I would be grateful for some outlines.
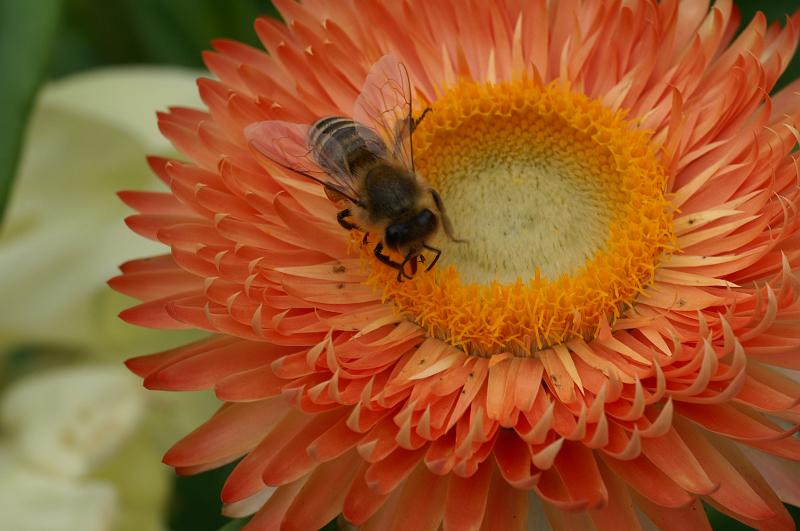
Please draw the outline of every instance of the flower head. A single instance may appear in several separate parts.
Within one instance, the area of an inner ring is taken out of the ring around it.
[[[701,500],[753,526],[794,527],[780,500],[799,503],[797,473],[800,385],[775,368],[797,369],[798,345],[798,169],[792,154],[800,105],[792,87],[768,96],[798,43],[797,17],[769,29],[760,14],[734,39],[738,19],[731,2],[720,1],[709,10],[679,1],[489,3],[415,2],[276,2],[286,23],[260,19],[255,28],[267,52],[220,40],[205,62],[218,79],[198,82],[207,111],[176,108],[160,115],[161,130],[191,162],[151,159],[151,165],[172,193],[123,192],[122,198],[140,213],[127,219],[131,229],[170,246],[169,254],[124,264],[111,286],[144,301],[121,315],[131,323],[160,328],[199,328],[215,334],[207,340],[127,362],[149,388],[177,390],[213,389],[224,404],[208,422],[176,444],[164,459],[180,473],[195,473],[242,457],[221,492],[229,515],[256,513],[249,528],[318,528],[341,512],[350,523],[381,529],[413,522],[415,529],[513,529],[542,512],[554,527],[637,528],[637,508],[656,524],[704,525]],[[414,132],[416,171],[440,192],[456,230],[468,243],[437,239],[441,262],[403,281],[372,252],[382,233],[370,233],[368,243],[343,229],[323,187],[264,156],[275,120],[309,125],[322,116],[351,116],[372,66],[388,53],[398,57],[409,73],[415,109],[432,108]]]

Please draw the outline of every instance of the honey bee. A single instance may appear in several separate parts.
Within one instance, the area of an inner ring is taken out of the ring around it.
[[[397,280],[411,279],[416,272],[418,260],[424,262],[423,251],[427,250],[435,255],[425,270],[430,270],[439,259],[442,251],[427,243],[441,228],[451,241],[462,242],[455,237],[441,197],[415,170],[413,154],[413,132],[430,109],[426,108],[417,119],[413,117],[411,88],[407,69],[394,56],[386,55],[374,64],[356,101],[352,117],[326,116],[309,125],[267,120],[247,127],[246,135],[254,149],[277,164],[323,185],[328,199],[344,207],[337,215],[337,222],[347,230],[359,229],[365,232],[364,244],[369,234],[382,235],[373,252],[377,259],[398,271]],[[385,247],[397,253],[404,259],[398,262],[384,252]]]

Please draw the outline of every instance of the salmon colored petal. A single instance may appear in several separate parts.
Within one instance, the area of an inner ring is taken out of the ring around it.
[[[731,406],[718,406],[706,409],[701,409],[691,406],[680,406],[679,410],[687,417],[713,432],[723,434],[749,445],[778,455],[797,459],[800,455],[800,441],[791,436],[799,430],[797,426],[785,429],[763,417],[748,413]]]
[[[127,367],[136,374],[142,377],[148,376],[155,371],[166,367],[171,364],[203,353],[220,347],[238,343],[240,340],[228,337],[212,337],[157,353],[131,358],[125,362]]]
[[[571,498],[575,500],[585,500],[588,509],[595,509],[605,506],[608,502],[608,491],[598,468],[593,452],[582,445],[569,442],[563,445],[555,462],[555,466]],[[580,474],[575,473],[580,470]]]
[[[433,531],[439,528],[442,520],[443,504],[446,495],[447,483],[444,478],[432,474],[423,466],[418,466],[397,492],[397,497],[392,508],[393,516],[390,520],[382,519],[369,523],[377,526],[379,521],[384,526],[375,528],[396,531],[410,528]]]
[[[144,381],[144,385],[150,389],[183,390],[198,390],[212,388],[217,383],[229,376],[249,370],[270,362],[282,355],[287,349],[270,345],[245,342],[240,342],[230,345],[223,346],[195,355],[188,359],[176,361],[165,368],[157,370],[147,376]]]
[[[270,463],[262,474],[262,480],[267,485],[281,485],[292,482],[317,468],[317,462],[309,455],[308,446],[333,424],[342,420],[342,411],[333,411],[318,415],[314,422],[309,423],[301,430],[295,434],[291,441],[273,456]]]
[[[271,366],[259,366],[259,367],[235,373],[224,377],[215,384],[214,389],[216,396],[221,400],[229,402],[242,402],[259,400],[280,394],[282,388],[289,382],[276,376]]]
[[[677,432],[673,429],[664,437],[656,439],[644,439],[643,444],[643,454],[649,458],[655,465],[682,487],[690,492],[700,494],[710,494],[719,487],[719,483],[711,480],[702,468],[696,457],[686,445]]]
[[[445,531],[461,529],[468,530],[476,530],[480,528],[486,507],[489,490],[495,468],[492,463],[482,463],[474,475],[467,478],[463,478],[456,475],[450,475],[447,494],[443,524]]]
[[[109,284],[113,289],[142,301],[152,300],[188,292],[199,292],[203,286],[202,279],[179,269],[168,269],[167,270],[140,272],[132,272],[110,279]]]
[[[635,511],[635,507],[628,488],[624,480],[612,472],[602,461],[598,461],[604,484],[608,491],[608,505],[588,513],[598,531],[623,529],[632,530],[641,529],[641,525]]]
[[[608,457],[601,457],[604,463],[608,467],[642,497],[649,499],[656,505],[663,507],[677,508],[686,506],[692,502],[692,496],[671,479],[669,474],[661,471],[644,456],[628,461],[621,461]]]
[[[310,456],[320,462],[324,462],[338,457],[348,450],[356,446],[363,436],[361,434],[350,429],[344,421],[336,423],[311,443],[307,450]]]
[[[389,497],[389,494],[378,494],[367,484],[364,477],[368,465],[363,465],[350,487],[345,498],[342,511],[344,517],[355,525],[360,525],[367,521],[379,510]]]
[[[164,457],[164,462],[174,466],[184,467],[229,457],[233,458],[252,449],[271,428],[273,424],[286,412],[286,406],[279,398],[246,404],[231,404],[224,406],[208,421],[173,446]],[[247,427],[241,430],[241,424]]]
[[[504,481],[496,469],[489,488],[488,499],[481,528],[483,530],[503,529],[512,530],[523,530],[527,521],[528,503],[529,492],[515,489]]]
[[[589,531],[595,529],[588,512],[573,512],[560,509],[544,501],[539,504],[544,515],[546,524],[555,531],[570,531],[574,530],[581,531]]]
[[[368,486],[375,492],[379,494],[387,494],[394,490],[417,466],[421,460],[424,452],[424,448],[419,450],[407,450],[399,448],[378,462],[371,464],[367,470],[364,478]]]
[[[532,487],[538,478],[538,472],[532,463],[530,447],[515,434],[509,431],[502,431],[495,446],[494,453],[498,468],[505,480],[514,487],[521,489],[528,489]]]
[[[634,494],[634,499],[637,504],[645,515],[660,529],[667,531],[681,531],[686,529],[711,531],[711,527],[703,507],[702,503],[698,500],[689,506],[684,508],[668,508],[656,505],[649,501]]]
[[[222,500],[226,503],[233,503],[251,496],[266,486],[262,479],[263,472],[275,455],[283,449],[311,420],[308,416],[299,415],[291,411],[276,422],[267,433],[247,455],[236,466],[224,484],[221,493]],[[280,396],[274,399],[280,401]]]
[[[276,531],[280,529],[280,524],[289,508],[300,490],[308,479],[308,477],[303,477],[292,483],[277,488],[274,492],[247,524],[245,528],[249,531]]]
[[[720,511],[740,520],[751,527],[761,527],[767,529],[792,529],[795,525],[792,517],[771,486],[757,469],[732,442],[724,440],[715,440],[716,448],[731,464],[752,489],[769,507],[774,516],[765,520],[756,520],[738,515],[736,511],[726,505],[715,500],[710,500],[711,505]]]
[[[318,529],[323,527],[341,512],[345,496],[358,469],[358,456],[354,451],[337,459],[321,465],[314,470],[305,482],[292,503],[288,508],[284,517],[283,529]],[[336,493],[333,497],[329,495],[332,485],[336,485]]]
[[[748,484],[732,464],[725,459],[723,455],[716,451],[713,445],[696,430],[684,422],[678,424],[677,428],[683,439],[688,445],[701,462],[703,467],[714,480],[720,484],[720,488],[709,496],[713,500],[739,516],[752,520],[767,520],[776,515],[769,507]]]
[[[781,501],[796,506],[800,506],[800,467],[798,463],[778,458],[756,451],[740,448],[746,456],[760,473],[775,492]]]
[[[149,301],[122,311],[118,316],[123,320],[131,324],[152,328],[174,330],[191,328],[191,325],[175,318],[172,315],[168,310],[168,305],[179,302],[186,297],[190,297],[194,294],[190,292],[188,293],[182,293]]]

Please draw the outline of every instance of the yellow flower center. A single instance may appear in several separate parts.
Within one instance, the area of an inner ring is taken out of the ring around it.
[[[450,242],[443,234],[430,244],[443,250],[438,267],[429,273],[418,272],[411,281],[396,282],[396,270],[374,266],[370,281],[383,286],[384,294],[403,313],[436,336],[479,356],[507,351],[524,356],[576,337],[595,338],[602,326],[618,316],[653,279],[655,268],[673,242],[671,206],[664,193],[667,178],[650,145],[650,136],[601,103],[553,84],[545,88],[530,81],[498,84],[461,83],[438,99],[414,135],[416,168],[441,194],[457,235],[468,243]]]

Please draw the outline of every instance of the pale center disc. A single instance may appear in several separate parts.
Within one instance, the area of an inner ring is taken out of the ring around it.
[[[573,274],[590,259],[606,240],[612,215],[604,195],[587,168],[575,159],[569,160],[541,146],[509,160],[500,153],[478,153],[464,159],[464,172],[453,172],[450,178],[439,187],[458,237],[468,239],[468,243],[460,244],[441,238],[436,242],[443,247],[442,264],[456,266],[465,282],[487,284],[493,281],[509,284],[519,278],[526,281],[538,267],[541,275],[554,280],[563,274]]]
[[[524,281],[532,277],[538,267],[541,276],[555,280],[564,274],[573,274],[603,246],[608,237],[613,212],[601,179],[597,176],[598,148],[594,146],[590,165],[584,156],[583,141],[569,145],[552,132],[569,126],[557,123],[532,123],[509,134],[494,134],[484,143],[469,143],[479,148],[463,151],[455,164],[451,156],[449,168],[437,175],[436,184],[443,198],[458,238],[467,239],[468,243],[454,243],[441,236],[435,243],[443,248],[442,264],[456,266],[464,282],[486,284],[493,282],[512,283],[518,278]],[[483,117],[477,115],[460,129],[470,132],[480,131]],[[571,136],[585,136],[573,131]],[[580,138],[588,144],[591,138]]]

